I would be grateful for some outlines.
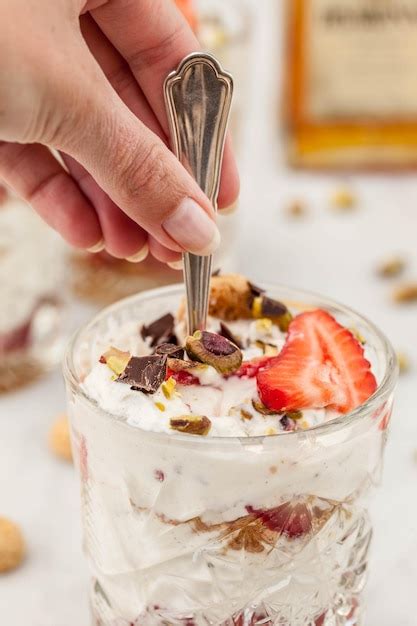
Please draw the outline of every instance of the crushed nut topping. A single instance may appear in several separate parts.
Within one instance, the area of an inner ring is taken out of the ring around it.
[[[171,429],[184,433],[204,436],[208,434],[211,428],[211,423],[210,419],[204,416],[190,415],[186,415],[184,416],[178,417],[170,419],[170,425]]]
[[[118,377],[122,374],[126,367],[131,357],[130,353],[122,351],[114,347],[109,347],[111,348],[101,356],[99,360],[100,362],[106,364]]]
[[[242,353],[239,348],[224,337],[215,333],[204,331],[196,331],[194,335],[186,337],[186,350],[189,357],[213,367],[219,372],[223,374],[230,374],[238,370],[242,362]]]
[[[165,398],[170,399],[174,396],[175,391],[176,387],[176,382],[174,378],[170,376],[167,380],[162,383],[161,388]]]

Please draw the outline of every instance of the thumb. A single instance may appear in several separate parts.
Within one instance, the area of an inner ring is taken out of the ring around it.
[[[187,251],[202,255],[212,254],[220,242],[220,235],[215,222],[215,212],[210,202],[194,180],[159,137],[146,127],[122,102],[103,76],[102,80],[90,82],[72,116],[73,132],[64,134],[65,138],[59,148],[80,162],[93,176],[110,197],[125,213],[166,247],[179,251]]]

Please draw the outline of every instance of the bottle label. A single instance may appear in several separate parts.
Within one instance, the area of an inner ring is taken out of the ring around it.
[[[305,0],[306,16],[303,52],[305,73],[304,116],[318,122],[331,119],[347,121],[367,118],[376,119],[415,119],[417,112],[417,0]]]

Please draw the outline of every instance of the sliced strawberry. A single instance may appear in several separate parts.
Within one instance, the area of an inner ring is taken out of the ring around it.
[[[244,377],[251,378],[255,377],[261,369],[265,368],[269,363],[273,361],[276,357],[266,356],[261,356],[248,361],[244,361],[239,369],[233,375],[240,377]]]
[[[279,355],[257,374],[258,391],[262,402],[269,408],[277,410],[291,410],[328,407],[345,413],[357,407],[367,400],[377,387],[376,381],[370,369],[370,364],[364,357],[364,351],[362,346],[348,329],[342,326],[326,311],[320,309],[297,315],[290,325],[286,343]]]
[[[174,371],[169,368],[167,370],[166,379],[172,377],[178,384],[187,385],[200,385],[199,379],[192,374],[186,370]]]
[[[250,506],[247,507],[248,513],[256,515],[268,529],[276,532],[283,533],[290,538],[294,538],[299,537],[309,532],[312,527],[312,519],[310,511],[305,504],[298,502],[294,504],[290,502],[287,502],[275,508],[266,510],[260,509],[256,509]]]

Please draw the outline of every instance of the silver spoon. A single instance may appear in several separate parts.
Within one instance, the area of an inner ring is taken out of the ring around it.
[[[184,58],[177,69],[168,75],[164,85],[164,92],[171,137],[172,148],[177,157],[194,178],[217,210],[217,202],[224,145],[233,92],[233,80],[230,74],[223,71],[219,63],[213,56],[203,53],[194,53]],[[208,301],[212,262],[212,256],[203,257],[185,252],[183,258],[188,317],[188,334],[205,329],[208,313]]]

